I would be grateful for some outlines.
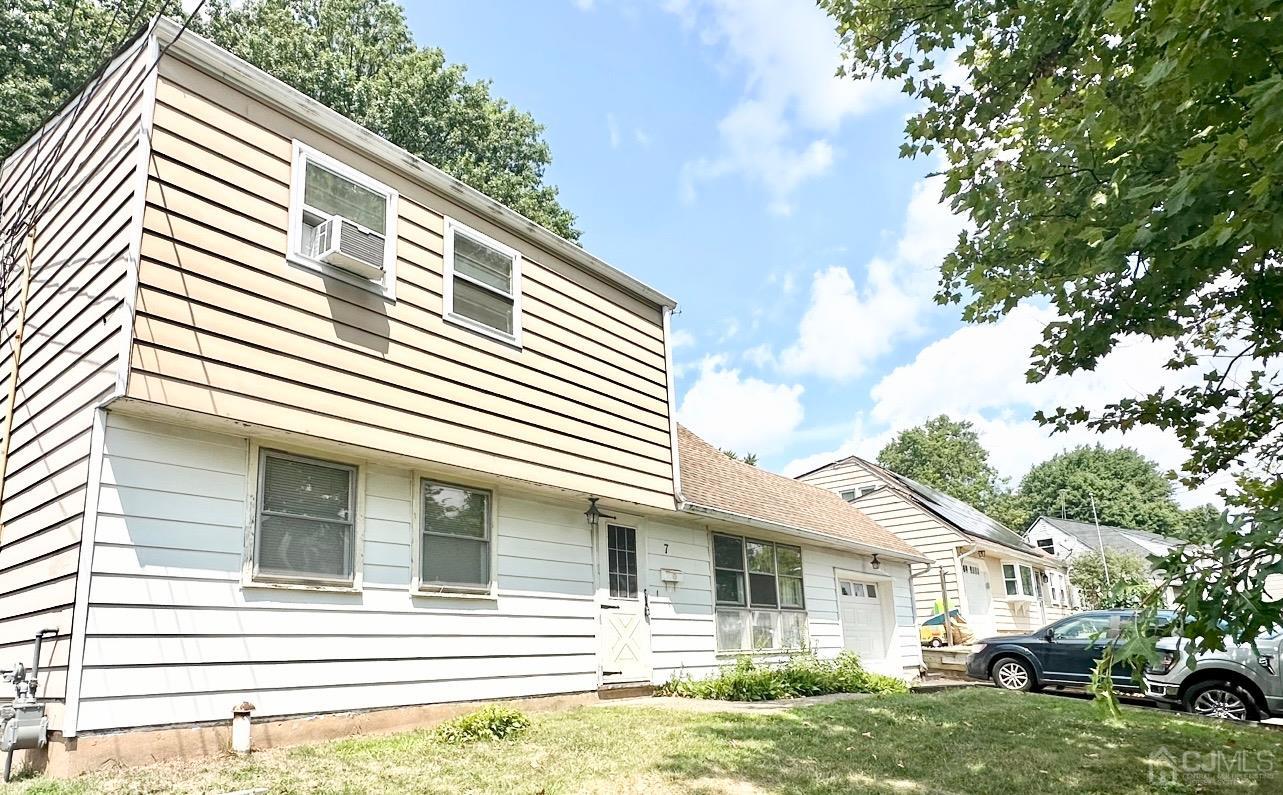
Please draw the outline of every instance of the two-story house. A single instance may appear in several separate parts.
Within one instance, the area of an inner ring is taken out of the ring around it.
[[[39,691],[51,728],[47,754],[19,758],[65,773],[102,763],[221,751],[234,707],[253,704],[256,746],[423,722],[435,705],[509,698],[596,697],[600,687],[660,683],[679,673],[706,674],[743,653],[772,657],[807,646],[823,656],[855,649],[872,669],[912,677],[919,668],[910,567],[928,559],[834,494],[731,461],[675,423],[670,321],[674,301],[174,23],[160,18],[125,48],[64,109],[5,162],[0,177],[6,262],[1,373],[9,384],[0,469],[0,661],[24,660],[45,628]]]
[[[939,614],[947,603],[950,611],[958,609],[978,636],[1028,632],[1073,612],[1075,601],[1069,585],[1067,564],[1035,546],[1019,534],[962,501],[857,456],[850,456],[798,476],[800,480],[836,493],[933,561],[933,567],[914,581],[916,619],[921,623]]]

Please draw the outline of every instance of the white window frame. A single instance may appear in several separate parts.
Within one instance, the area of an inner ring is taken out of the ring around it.
[[[411,544],[411,595],[421,597],[445,597],[455,599],[495,600],[498,596],[497,572],[498,558],[497,528],[499,495],[494,489],[462,482],[443,479],[424,472],[415,472],[412,477],[411,506],[412,533]],[[487,539],[490,554],[489,571],[489,583],[483,586],[470,586],[463,584],[446,584],[423,581],[421,556],[423,528],[422,488],[425,481],[434,484],[454,488],[488,493],[490,499],[487,520]]]
[[[261,588],[349,593],[358,593],[362,590],[364,553],[366,467],[361,463],[327,451],[263,442],[251,439],[248,446],[247,489],[243,562],[241,584],[243,588]],[[258,500],[262,487],[262,458],[264,450],[290,457],[351,468],[353,472],[354,509],[353,526],[353,576],[351,582],[317,578],[296,578],[273,575],[260,575],[257,570],[257,528],[259,512]]]
[[[1036,600],[1037,585],[1034,579],[1038,574],[1031,564],[1012,560],[1003,560],[1000,565],[1005,568],[1000,569],[1003,577],[1004,585],[1003,596],[1009,600],[1025,600],[1032,601]],[[1007,592],[1006,583],[1012,580],[1006,576],[1005,566],[1012,566],[1014,571],[1014,580],[1017,592],[1013,594]],[[1025,591],[1021,573],[1022,568],[1028,570],[1030,574],[1030,581],[1033,586],[1033,594]]]
[[[810,645],[809,618],[805,592],[805,551],[803,545],[725,532],[709,532],[710,570],[713,578],[715,654],[739,656],[746,654],[773,654],[799,652],[801,648],[785,647],[778,643],[782,635],[780,616],[785,613],[802,615],[804,642]],[[750,542],[770,544],[777,549],[781,546],[796,550],[803,559],[802,592],[802,605],[798,607],[782,606],[780,595],[780,581],[778,553],[774,556],[775,570],[774,576],[777,602],[775,606],[754,605],[751,600],[750,573],[747,546]],[[751,640],[754,615],[758,613],[770,613],[774,615],[774,646],[761,648],[721,649],[716,648],[717,632],[716,618],[718,613],[741,613],[747,621],[745,633]],[[741,544],[742,569],[738,570],[744,575],[744,601],[738,604],[716,601],[716,572],[722,568],[716,565],[715,540],[717,536],[738,539]]]
[[[442,316],[446,321],[520,349],[522,345],[522,282],[521,278],[523,257],[519,251],[451,217],[446,217],[444,223],[444,255]],[[461,273],[456,273],[454,262],[455,237],[456,233],[461,233],[512,258],[511,294],[506,294],[494,287]],[[511,299],[513,303],[512,334],[507,333],[465,316],[455,313],[453,305],[454,299],[454,280],[456,276],[486,291]]]
[[[324,275],[381,295],[390,300],[396,300],[398,193],[390,187],[330,156],[295,139],[293,143],[287,242],[287,262],[321,273]],[[309,160],[318,165],[375,192],[383,194],[387,200],[385,211],[385,246],[382,282],[376,282],[341,268],[312,258],[301,253],[306,165]]]

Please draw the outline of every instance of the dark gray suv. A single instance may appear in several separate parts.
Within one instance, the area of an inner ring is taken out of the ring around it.
[[[1188,665],[1184,648],[1187,641],[1173,637],[1163,638],[1157,644],[1163,662],[1146,669],[1143,678],[1146,695],[1158,701],[1196,714],[1234,720],[1258,720],[1269,717],[1283,717],[1283,679],[1280,675],[1280,655],[1283,651],[1283,631],[1257,638],[1255,650],[1250,644],[1231,646],[1225,650],[1197,655],[1193,668]]]

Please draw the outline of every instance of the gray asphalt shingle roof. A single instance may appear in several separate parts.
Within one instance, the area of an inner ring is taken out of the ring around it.
[[[1169,548],[1185,543],[1179,539],[1134,529],[1105,525],[1099,525],[1099,537],[1096,524],[1045,516],[1039,518],[1095,550],[1099,550],[1102,542],[1106,549],[1144,557],[1154,553],[1152,549],[1146,547],[1144,543]]]

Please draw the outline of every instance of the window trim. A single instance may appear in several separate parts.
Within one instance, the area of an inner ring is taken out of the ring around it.
[[[410,593],[416,597],[439,597],[443,598],[493,600],[498,598],[498,583],[496,570],[498,561],[497,527],[499,495],[494,489],[461,482],[444,480],[429,473],[414,471],[411,478],[411,572]],[[484,586],[458,583],[423,582],[421,552],[423,543],[422,514],[422,489],[424,482],[447,487],[487,493],[489,497],[486,540],[489,546],[489,582]]]
[[[379,294],[392,301],[396,300],[398,193],[395,189],[328,155],[294,138],[292,142],[291,171],[291,182],[289,198],[286,260],[291,264],[309,269],[360,288]],[[320,166],[375,192],[383,194],[387,199],[385,211],[385,246],[382,283],[373,281],[339,267],[308,257],[300,252],[304,206],[305,166],[309,160]]]
[[[363,586],[366,467],[360,462],[328,451],[264,442],[252,438],[248,445],[248,452],[246,512],[241,588],[259,588],[347,593],[361,593]],[[262,464],[266,453],[333,466],[350,468],[353,473],[353,576],[350,582],[318,578],[299,578],[263,575],[258,572],[258,499],[263,489],[262,480],[266,472]]]
[[[502,243],[456,219],[448,216],[444,220],[443,287],[442,317],[446,321],[520,349],[522,348],[522,269],[523,257],[518,250]],[[494,287],[462,273],[457,273],[454,266],[455,235],[459,232],[512,258],[511,292],[507,294]],[[512,300],[513,305],[512,334],[506,333],[454,311],[454,280],[456,276],[480,288]]]
[[[802,650],[779,646],[781,631],[779,614],[785,613],[803,616],[803,626],[805,639],[809,645],[809,613],[806,606],[805,585],[805,568],[801,577],[790,579],[800,579],[802,584],[802,606],[783,606],[781,598],[778,547],[782,546],[797,550],[800,560],[804,554],[804,547],[800,544],[793,544],[760,537],[744,536],[732,533],[712,531],[709,535],[710,568],[713,574],[715,655],[774,654],[798,652]],[[718,635],[716,622],[718,614],[736,612],[746,615],[746,631],[751,639],[754,613],[767,612],[776,614],[775,625],[775,645],[769,648],[720,649],[716,647]],[[775,606],[752,603],[747,544],[751,542],[772,545],[776,601]],[[737,571],[743,578],[743,601],[735,603],[717,600],[716,590],[716,573],[720,571]],[[718,536],[738,540],[741,546],[742,568],[736,570],[718,566],[715,554],[716,540]]]
[[[1009,600],[1037,601],[1036,593],[1037,587],[1035,580],[1037,573],[1032,564],[1011,560],[1001,560],[1000,565],[1004,583],[1004,597]],[[1024,589],[1020,570],[1024,568],[1030,571],[1030,581],[1034,586],[1035,593],[1026,593]],[[1014,594],[1007,592],[1006,585],[1010,581],[1015,581],[1018,591]],[[1005,566],[1013,566],[1014,580],[1008,578],[1005,571]]]

